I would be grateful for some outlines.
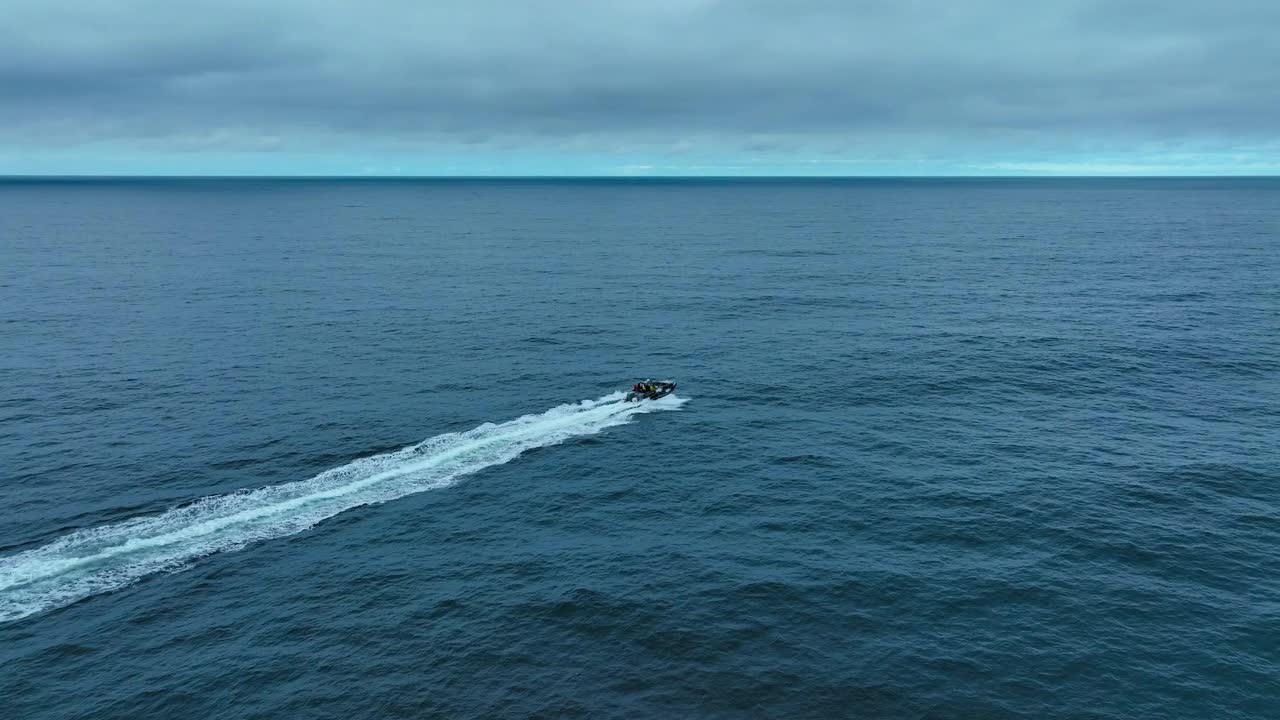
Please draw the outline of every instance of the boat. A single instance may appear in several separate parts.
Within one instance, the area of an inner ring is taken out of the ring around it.
[[[635,384],[625,398],[626,403],[644,400],[654,400],[670,394],[676,389],[676,383],[671,381],[644,380]]]

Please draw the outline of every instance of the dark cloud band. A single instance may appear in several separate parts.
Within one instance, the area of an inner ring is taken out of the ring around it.
[[[985,141],[993,137],[1066,139],[1236,137],[1269,142],[1280,122],[1276,93],[1280,48],[1267,33],[1280,26],[1280,3],[1239,0],[1217,5],[1190,0],[913,2],[792,0],[625,0],[515,3],[470,0],[346,2],[113,2],[18,0],[0,32],[0,142],[67,142],[69,138],[179,138],[215,130],[286,137],[320,133],[398,140],[425,138],[463,143],[506,138],[595,138],[617,143],[712,135],[745,144],[779,142],[775,136],[824,138],[892,134]]]

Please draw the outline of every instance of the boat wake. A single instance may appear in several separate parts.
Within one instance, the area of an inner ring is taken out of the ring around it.
[[[685,400],[674,397],[640,403],[623,403],[624,392],[564,406],[497,424],[487,423],[465,432],[443,434],[397,451],[357,460],[302,481],[206,497],[157,515],[75,531],[43,546],[0,559],[0,622],[11,621],[126,586],[151,573],[178,570],[197,558],[217,552],[236,550],[255,542],[294,534],[347,510],[453,484],[467,474],[510,461],[528,449],[548,446],[624,423],[635,414],[678,408]]]

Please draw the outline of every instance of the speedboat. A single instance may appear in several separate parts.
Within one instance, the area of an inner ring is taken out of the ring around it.
[[[677,383],[669,381],[644,380],[635,384],[624,400],[627,402],[658,399],[674,392]]]

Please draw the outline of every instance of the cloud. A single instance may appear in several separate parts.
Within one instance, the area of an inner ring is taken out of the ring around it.
[[[901,1],[875,0],[597,0],[591,2],[466,0],[304,1],[9,0],[0,30],[0,144],[26,150],[127,142],[153,152],[295,152],[338,147],[391,152],[406,148],[547,148],[562,152],[640,153],[645,159],[617,166],[653,164],[649,158],[693,152],[780,157],[827,153],[854,157],[892,147],[903,153],[946,157],[960,152],[1081,153],[1156,141],[1233,147],[1274,141],[1280,119],[1277,87],[1280,47],[1268,34],[1280,25],[1280,3],[1246,0],[1215,4],[1186,0]]]

